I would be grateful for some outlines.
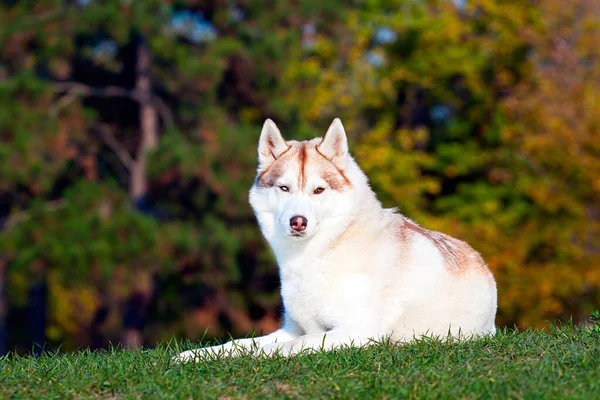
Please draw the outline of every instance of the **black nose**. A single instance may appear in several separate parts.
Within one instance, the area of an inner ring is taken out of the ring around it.
[[[307,222],[308,222],[306,218],[302,216],[295,216],[290,219],[290,226],[294,231],[301,232],[305,230],[307,226]]]

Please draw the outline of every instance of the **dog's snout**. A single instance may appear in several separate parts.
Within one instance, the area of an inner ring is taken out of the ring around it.
[[[301,232],[305,230],[308,222],[306,218],[302,216],[295,216],[290,219],[290,226],[294,231]]]

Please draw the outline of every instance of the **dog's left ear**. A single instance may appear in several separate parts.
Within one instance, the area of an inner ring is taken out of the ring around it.
[[[347,137],[344,128],[340,119],[336,118],[332,123],[326,133],[322,141],[318,146],[318,150],[340,170],[344,170],[348,163],[348,146]]]

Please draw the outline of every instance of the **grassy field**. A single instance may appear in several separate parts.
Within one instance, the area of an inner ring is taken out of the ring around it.
[[[196,364],[174,364],[170,359],[177,351],[192,347],[190,343],[182,345],[175,343],[133,353],[120,350],[94,352],[84,351],[74,354],[49,354],[40,358],[12,356],[0,358],[0,398],[212,398],[217,399],[240,398],[348,398],[371,399],[398,398],[449,398],[600,399],[600,325],[592,329],[566,327],[537,331],[518,332],[511,330],[500,331],[495,337],[473,341],[455,342],[439,341],[425,338],[408,345],[385,344],[361,349],[345,349],[329,353],[305,354],[290,358],[257,359],[249,357],[213,360]]]

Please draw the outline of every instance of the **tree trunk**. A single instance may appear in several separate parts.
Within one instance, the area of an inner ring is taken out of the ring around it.
[[[156,148],[158,143],[158,121],[157,112],[152,103],[152,91],[150,71],[151,63],[151,55],[145,42],[142,38],[137,50],[136,81],[135,91],[139,93],[140,97],[140,127],[141,141],[131,170],[130,183],[130,196],[134,204],[137,205],[144,201],[147,191],[148,181],[146,167],[146,156],[148,152]]]
[[[130,172],[130,198],[135,208],[139,211],[146,211],[146,199],[148,187],[148,181],[146,165],[147,153],[157,147],[158,141],[158,122],[157,111],[152,103],[151,68],[151,56],[148,48],[143,38],[140,38],[137,50],[136,81],[135,89],[140,95],[140,132],[141,138],[137,153]],[[123,325],[124,329],[122,337],[124,346],[132,351],[143,344],[143,331],[148,306],[152,292],[152,285],[146,284],[137,288],[127,301],[123,318]],[[142,280],[149,280],[148,271],[140,271],[140,277],[146,277]]]
[[[47,315],[46,315],[48,296],[48,287],[45,278],[37,282],[28,290],[28,300],[27,327],[28,335],[31,341],[33,353],[37,356],[40,356],[43,352],[47,341],[45,332]]]

